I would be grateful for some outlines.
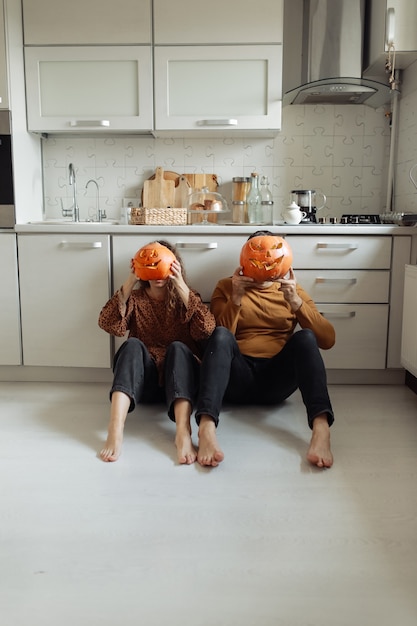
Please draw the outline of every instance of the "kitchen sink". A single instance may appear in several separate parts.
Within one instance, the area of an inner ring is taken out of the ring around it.
[[[120,222],[117,220],[107,219],[102,221],[102,222],[86,220],[80,220],[79,222],[75,222],[71,220],[65,219],[61,219],[57,218],[55,219],[49,219],[34,221],[29,222],[29,224],[38,225],[55,225],[82,226],[84,227],[89,225],[94,226],[101,226],[118,225]]]

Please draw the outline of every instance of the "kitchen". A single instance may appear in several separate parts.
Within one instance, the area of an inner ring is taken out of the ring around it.
[[[82,218],[88,217],[90,211],[93,211],[96,205],[96,197],[93,188],[85,189],[85,185],[89,179],[96,179],[100,181],[100,197],[104,205],[109,219],[119,219],[121,209],[126,198],[140,199],[143,183],[155,170],[158,165],[163,165],[165,170],[170,170],[180,173],[197,172],[214,173],[218,176],[220,183],[219,189],[229,201],[231,197],[231,181],[234,176],[247,176],[255,169],[262,175],[268,176],[273,193],[274,205],[274,216],[276,220],[280,219],[281,210],[290,202],[290,193],[292,189],[308,188],[317,189],[327,195],[326,209],[321,211],[322,216],[340,218],[343,213],[363,214],[378,214],[387,206],[387,182],[389,175],[390,149],[390,120],[385,109],[377,109],[364,105],[349,105],[325,104],[313,106],[304,105],[284,106],[282,110],[282,119],[281,130],[273,137],[265,137],[253,135],[243,136],[234,136],[210,135],[209,137],[183,136],[179,133],[173,136],[160,137],[133,135],[104,135],[92,134],[58,135],[50,134],[44,137],[26,132],[26,115],[23,64],[23,54],[9,54],[9,62],[10,108],[12,112],[13,134],[13,139],[15,155],[14,164],[16,185],[15,194],[16,215],[18,224],[17,231],[22,234],[28,235],[28,227],[27,222],[40,220],[44,216],[52,218],[61,216],[61,207],[68,208],[72,203],[72,190],[68,180],[68,166],[70,162],[75,165],[78,185],[78,197]],[[84,430],[85,426],[80,425],[79,420],[74,420],[80,431],[69,426],[64,421],[65,416],[73,418],[73,412],[70,407],[64,410],[59,400],[59,391],[47,381],[63,381],[64,397],[70,404],[74,402],[78,412],[83,413],[83,405],[94,405],[92,419],[93,426],[96,431],[100,431],[107,417],[107,409],[106,398],[107,388],[106,383],[109,378],[109,367],[101,368],[87,368],[89,376],[92,382],[97,381],[97,388],[79,391],[80,369],[76,367],[59,367],[53,362],[50,367],[45,366],[29,365],[15,364],[11,361],[0,367],[1,380],[5,381],[2,388],[7,401],[10,395],[14,396],[13,389],[18,389],[24,399],[23,408],[28,403],[33,403],[37,413],[45,413],[46,417],[41,422],[55,445],[59,446],[59,435],[62,435],[68,446],[68,452],[65,448],[64,453],[70,453],[69,439],[74,447],[78,437],[87,449],[86,451],[91,457],[91,449],[95,444],[94,437]],[[374,395],[372,399],[365,395],[366,385],[362,392],[360,388],[340,385],[335,373],[335,394],[337,394],[337,404],[341,418],[341,425],[338,435],[336,430],[335,437],[339,437],[338,447],[340,452],[341,467],[337,485],[334,483],[334,496],[341,485],[340,481],[345,481],[347,476],[341,471],[347,472],[350,465],[349,460],[345,457],[357,454],[351,447],[357,445],[353,426],[360,428],[358,416],[349,414],[349,405],[356,404],[352,399],[357,400],[357,404],[361,406],[361,410],[372,411],[372,406],[376,405],[378,410],[387,410],[395,413],[397,404],[401,407],[403,418],[409,425],[409,436],[411,445],[415,439],[415,425],[413,425],[412,417],[415,412],[415,401],[413,395],[411,399],[407,394],[409,390],[401,385],[390,387],[382,371],[378,371],[378,380],[383,382],[379,389],[372,386]],[[239,596],[233,585],[227,585],[231,594],[229,600],[223,600],[223,605],[229,612],[227,618],[218,617],[217,622],[232,624],[237,622],[237,615],[240,615],[239,623],[249,624],[254,622],[266,624],[280,623],[280,615],[282,615],[282,623],[291,624],[310,623],[318,623],[319,613],[321,618],[319,623],[324,624],[332,622],[345,623],[350,623],[353,609],[350,602],[348,606],[348,599],[352,600],[354,590],[360,591],[360,583],[365,584],[366,575],[375,576],[373,566],[383,569],[385,559],[377,551],[372,549],[372,545],[368,544],[367,555],[370,561],[366,562],[360,558],[359,550],[353,550],[354,554],[351,565],[356,568],[357,578],[357,589],[353,583],[349,587],[349,591],[343,600],[340,593],[335,593],[337,586],[327,579],[326,583],[331,585],[332,591],[338,599],[339,605],[335,601],[328,615],[323,617],[320,609],[314,607],[313,616],[308,620],[304,613],[296,611],[294,602],[288,602],[288,606],[282,598],[281,601],[289,612],[284,620],[284,613],[275,613],[273,617],[266,610],[266,614],[262,614],[262,606],[257,613],[250,613],[255,610],[250,602],[250,591],[243,587],[248,596],[247,602],[250,607],[246,622],[244,616],[235,608],[235,603],[245,605],[241,595]],[[417,102],[417,62],[412,62],[402,71],[401,80],[401,96],[399,100],[398,131],[398,140],[396,148],[395,169],[394,204],[397,211],[405,207],[407,211],[417,212],[417,193],[409,178],[409,171],[416,161],[417,156],[415,148],[417,140],[415,126],[415,113]],[[378,624],[391,623],[395,607],[397,619],[405,624],[415,623],[416,607],[410,599],[413,596],[407,596],[402,607],[408,607],[409,614],[402,615],[402,620],[398,618],[399,612],[398,604],[400,600],[401,591],[396,592],[395,599],[390,607],[388,594],[386,601],[376,600],[368,588],[369,599],[361,605],[368,610],[363,614],[369,619],[361,618],[368,623],[372,623],[372,600],[380,602],[381,610],[375,608],[379,618]],[[23,34],[17,27],[21,22],[21,3],[14,0],[5,0],[4,4],[7,18],[9,51],[13,50],[22,53],[23,39]],[[415,231],[397,227],[394,237],[395,245],[390,250],[395,251],[396,272],[400,274],[404,267],[403,258],[403,244],[407,241],[408,248],[405,255],[408,263],[416,264]],[[125,260],[131,251],[127,249],[126,240],[125,229],[129,229],[130,234],[133,227],[115,227],[108,231],[117,238],[116,247],[121,256],[114,273],[114,282],[117,286]],[[105,299],[105,294],[108,293],[110,271],[105,273],[105,277],[100,274],[100,264],[95,270],[100,278],[100,289],[91,298],[91,315],[95,315]],[[412,552],[412,534],[406,542],[407,532],[404,527],[405,511],[408,511],[411,521],[415,515],[415,508],[407,509],[407,505],[398,494],[395,499],[392,495],[404,517],[398,522],[402,523],[404,532],[401,536],[404,542],[403,547],[408,546]],[[249,571],[250,566],[242,564],[241,560],[236,559],[236,565],[230,565],[233,569],[229,570],[245,585],[253,581]],[[402,477],[415,475],[411,462],[413,458],[413,453],[410,447],[407,458],[405,453],[401,463],[399,459],[397,471]],[[371,468],[366,466],[367,462],[378,463],[371,448],[367,450],[360,450],[367,460],[360,465],[363,472],[357,469],[357,476],[359,481],[371,472]],[[399,301],[402,295],[397,281],[394,286],[398,291],[394,294],[390,294],[390,309],[394,308],[396,317],[392,319],[391,326],[398,326],[401,322],[399,310],[395,308],[395,302]],[[88,619],[89,611],[86,600],[84,606],[85,612],[72,607],[71,615],[77,618],[79,622],[87,624],[96,623],[91,615]],[[41,588],[41,593],[46,594],[48,589],[47,582],[41,582],[42,576],[38,575],[37,580],[32,583],[27,579],[28,589],[33,593],[37,588]],[[5,405],[6,411],[1,412],[16,415],[16,430],[22,418],[20,417],[22,406],[18,407],[8,401]],[[371,531],[377,534],[375,528],[365,529],[368,534],[355,536],[348,533],[348,542],[361,542],[361,536],[365,536],[364,543],[374,541]],[[88,269],[85,265],[85,261],[80,258],[78,267],[71,264],[70,269],[76,273],[75,284],[71,284],[71,288],[75,288],[79,276]],[[214,614],[209,612],[210,618],[206,622],[202,615],[196,617],[195,612],[199,611],[193,603],[193,623],[208,624],[216,623]],[[230,227],[228,238],[232,235],[243,238],[252,230],[248,227]],[[69,600],[60,583],[66,578],[61,571],[62,580],[56,581],[53,587],[64,604]],[[17,275],[17,270],[13,275],[11,282],[9,271],[5,277],[8,282],[2,284],[6,285],[7,293],[17,289],[16,279]],[[127,467],[134,473],[142,464],[139,460],[140,456],[135,457],[132,453],[132,460],[123,459],[123,463],[133,463]],[[56,232],[36,230],[36,227],[32,227],[32,233],[36,233],[40,237],[46,237],[50,240],[62,234]],[[71,324],[76,323],[76,318],[71,315],[58,320],[61,327],[71,330]],[[252,432],[248,423],[234,426],[238,432],[242,427],[242,436],[250,434],[252,441],[258,436]],[[79,22],[82,15],[88,16],[81,10],[77,11],[81,3],[75,2],[68,6]],[[263,28],[267,26],[268,20],[264,19],[262,12],[255,16],[251,13],[251,22],[256,22]],[[199,226],[191,227],[190,234],[197,235],[205,240],[212,235],[212,231],[202,231],[200,236],[197,231]],[[385,241],[387,230],[387,226],[380,226],[372,230],[372,236],[382,236]],[[374,470],[376,476],[381,475],[384,480],[389,482],[388,469],[384,470],[383,465],[378,465],[379,470]],[[60,426],[55,429],[53,417],[47,418],[52,412],[52,407],[56,407]],[[336,558],[347,558],[348,552],[346,544],[335,553]],[[301,228],[313,229],[313,226],[300,225],[299,227],[292,227],[291,235],[297,237]],[[45,479],[47,459],[45,458],[37,475]],[[131,445],[139,446],[142,435],[141,427],[132,433],[137,432],[136,440]],[[398,332],[395,332],[395,339],[390,340],[395,344],[395,358],[398,362]],[[80,587],[73,581],[68,581],[68,590],[73,589],[81,593]],[[220,5],[221,9],[216,10],[211,5],[209,12],[215,15],[222,15],[222,11],[227,9]],[[29,308],[23,319],[28,323],[28,317],[32,314],[36,313],[40,315],[42,311],[33,311]],[[145,458],[149,461],[153,471],[158,472],[158,462],[154,466],[148,452]],[[147,623],[158,623],[156,616],[152,618],[152,612],[146,615]],[[231,482],[236,488],[236,493],[243,495],[242,488],[230,477]],[[137,236],[148,237],[149,227],[141,229]],[[197,581],[202,575],[195,564],[190,563],[192,571],[197,572]],[[342,226],[336,226],[330,233],[336,235],[347,231],[341,231]],[[259,574],[259,564],[266,565],[266,560],[262,559],[254,566],[254,571]],[[402,573],[401,580],[404,595],[406,595],[407,583]],[[360,501],[363,508],[366,493],[364,488],[364,492],[356,501],[356,505]],[[285,2],[285,10],[290,6],[296,8],[301,3],[293,2]],[[32,595],[29,604],[35,612],[37,604],[35,599]],[[81,393],[82,402],[80,406],[75,402],[74,395]],[[288,551],[287,558],[293,558],[298,554],[293,543],[294,552]],[[407,565],[404,569],[412,575],[413,565],[407,561]],[[334,564],[326,560],[326,566],[335,574]],[[389,438],[387,434],[386,449],[382,448],[385,443],[381,442],[381,449],[387,455]],[[376,267],[376,271],[387,271],[384,260],[381,266]],[[346,573],[338,570],[337,574],[341,577],[346,585]],[[364,226],[362,230],[353,231],[364,236],[369,237],[363,229],[372,227]],[[188,480],[196,480],[202,478],[198,475],[192,479],[182,478],[185,483],[194,486],[193,483],[187,483]],[[207,533],[206,519],[201,520],[201,512],[198,518]],[[81,337],[82,345],[89,345],[90,338]],[[222,32],[219,24],[220,20],[216,17],[216,26],[221,38]],[[298,616],[298,621],[291,621],[290,603],[293,611],[292,615]],[[344,621],[343,613],[338,613],[338,610],[342,611],[347,610],[346,616],[350,616],[349,620]],[[348,368],[349,372],[344,371],[344,375],[353,376],[354,369]],[[407,441],[400,441],[396,440],[396,446],[405,446]],[[233,25],[237,18],[235,14],[235,6],[231,16]],[[349,441],[350,454],[346,456],[345,445]],[[290,32],[294,37],[299,36],[299,28]],[[64,271],[65,280],[70,282],[73,278]],[[125,603],[128,597],[127,593],[121,592],[121,597]],[[197,599],[201,599],[200,592],[192,587]],[[149,416],[149,440],[153,439]],[[249,93],[251,87],[251,78],[249,74],[247,88]],[[386,521],[386,536],[390,534],[391,529]],[[31,333],[27,341],[36,341],[36,337]],[[80,463],[83,468],[88,467],[88,471],[95,466]],[[296,401],[293,406],[292,403],[289,408],[296,414]],[[103,230],[100,230],[97,236],[107,238],[107,234],[103,234]],[[304,550],[309,551],[309,545],[301,541]],[[45,617],[45,608],[42,617],[42,623],[49,623]],[[88,230],[96,235],[100,226],[91,227],[98,230]],[[378,490],[377,482],[372,480],[372,488]],[[71,502],[76,503],[76,493],[71,495]],[[102,262],[105,266],[108,262],[108,258],[105,254]],[[370,424],[377,423],[377,416],[370,419]],[[262,498],[256,498],[256,504],[262,506]],[[158,609],[155,615],[159,615],[160,623],[164,621]],[[107,471],[106,478],[111,484],[116,478],[107,478],[109,472]],[[355,531],[366,533],[363,528],[355,527]],[[106,344],[106,360],[111,349]],[[261,473],[262,480],[267,480],[264,469]],[[76,455],[76,462],[70,466],[73,470],[79,461]],[[256,473],[250,479],[255,487]],[[333,515],[332,508],[325,508],[329,515]],[[72,27],[72,33],[77,32],[79,25]],[[6,328],[7,335],[11,334],[11,325]],[[56,521],[62,523],[60,516],[56,512]],[[387,577],[381,583],[394,582]],[[312,608],[313,604],[310,598],[306,605]],[[47,398],[43,401],[43,392],[46,388]],[[225,435],[232,426],[225,425]],[[317,475],[309,476],[309,483],[312,479],[316,480]],[[54,457],[54,451],[50,449],[46,452]],[[187,25],[190,18],[188,16],[182,23]],[[68,569],[75,576],[75,570],[72,566]],[[358,496],[357,489],[350,486],[352,491]],[[198,89],[198,82],[193,76],[193,82]],[[57,607],[52,612],[57,620]],[[23,420],[23,427],[29,427],[29,418],[27,424]],[[13,612],[9,612],[11,622],[13,624]],[[34,345],[35,352],[39,353],[39,346]],[[241,572],[243,568],[246,574],[242,576],[236,572]],[[299,585],[298,581],[294,580],[294,589]],[[337,466],[338,460],[336,456],[336,466],[332,470],[338,471]],[[312,230],[302,231],[310,236]],[[49,269],[42,266],[46,276]],[[342,510],[346,503],[341,501],[340,505]],[[302,587],[303,594],[307,592],[307,587]],[[28,261],[36,259],[29,254]],[[204,582],[210,582],[210,575],[207,579],[203,578]],[[93,470],[98,476],[101,469]],[[28,451],[28,458],[32,459],[29,447]],[[157,461],[161,462],[160,454],[157,454]],[[310,584],[313,575],[313,571],[309,575]],[[223,478],[223,484],[226,485],[228,479]],[[325,228],[330,229],[334,226],[328,224]],[[21,622],[14,620],[17,623],[25,623],[23,616]],[[394,371],[400,371],[403,377],[403,373],[395,366]],[[168,472],[173,470],[167,463]],[[48,321],[49,327],[53,323],[52,319]],[[361,359],[366,358],[365,349]],[[394,493],[394,481],[392,481],[392,492]],[[307,532],[305,541],[309,541],[309,536]],[[214,553],[218,553],[216,548],[212,545]],[[111,615],[113,611],[105,604]],[[387,300],[383,299],[384,306],[387,306]],[[375,306],[380,306],[380,301],[376,301]],[[16,319],[16,315],[11,314],[11,319]],[[8,335],[4,341],[5,345],[9,339]],[[31,446],[29,437],[26,445]],[[245,455],[249,452],[250,448],[245,449]],[[396,398],[396,403],[391,399],[394,395]],[[95,502],[101,508],[103,503]],[[260,615],[258,622],[254,615]],[[397,567],[392,568],[397,575]],[[63,622],[63,617],[61,613],[59,619]],[[230,37],[231,28],[226,34]],[[18,359],[22,358],[19,349]],[[83,373],[82,381],[87,380]],[[374,434],[374,430],[369,426],[370,431]],[[35,441],[39,445],[39,440],[35,437]],[[230,435],[229,445],[232,440],[232,435]],[[213,33],[216,28],[212,28],[210,32]],[[41,292],[40,300],[45,294]],[[139,615],[133,611],[132,616]],[[118,557],[115,551],[112,556]],[[12,332],[20,332],[15,328]],[[41,383],[41,387],[37,387],[37,383]],[[395,389],[392,393],[388,393],[391,389]],[[286,450],[284,444],[282,454]],[[294,476],[298,476],[298,472],[294,472]],[[209,544],[214,540],[211,536]],[[297,432],[290,436],[296,437]],[[8,267],[3,262],[2,267]],[[385,359],[385,353],[380,358]],[[143,442],[140,451],[143,452]],[[257,588],[257,594],[262,592]],[[100,619],[105,622],[105,616]],[[27,7],[32,3],[26,2]],[[302,267],[303,272],[308,268]],[[23,384],[27,380],[27,387]],[[395,396],[398,391],[400,397]],[[358,459],[355,459],[354,463],[358,463]],[[52,487],[58,489],[57,484]],[[236,507],[236,514],[240,508]],[[322,515],[319,520],[324,521]],[[241,570],[234,570],[235,566]],[[167,591],[164,586],[162,592]],[[127,617],[127,624],[131,618]],[[47,387],[42,387],[41,380],[45,386]],[[398,449],[396,454],[401,455]],[[291,463],[291,454],[288,459]],[[197,515],[196,510],[191,512]],[[393,551],[388,550],[391,556]],[[135,567],[132,561],[131,568]],[[163,420],[161,416],[161,423],[163,426]],[[40,516],[43,520],[45,522],[44,516]],[[259,35],[259,40],[264,41]],[[160,229],[165,234],[166,230]],[[274,497],[278,494],[275,490]],[[35,571],[41,570],[40,566]],[[262,6],[270,4],[266,2]],[[48,22],[44,28],[48,28]],[[388,418],[384,418],[384,424]],[[284,479],[285,475],[281,467]],[[200,486],[196,487],[200,492]],[[325,599],[322,594],[322,602]],[[99,334],[100,341],[103,340]],[[99,350],[103,349],[101,344]],[[102,358],[100,353],[98,359]],[[289,571],[294,573],[295,569]],[[36,423],[36,416],[33,421]],[[235,461],[238,463],[238,456]],[[117,471],[124,471],[117,468]],[[138,481],[142,482],[139,476]],[[311,506],[315,505],[310,501]],[[284,582],[280,579],[281,585]],[[24,395],[29,392],[29,396]],[[404,435],[404,440],[408,437]],[[380,501],[378,505],[382,507]],[[309,558],[313,557],[309,553]],[[222,575],[221,580],[225,580]],[[144,431],[147,432],[147,426]],[[76,451],[77,456],[80,453]],[[166,479],[166,473],[163,478]],[[245,444],[244,440],[241,445]],[[92,460],[97,463],[96,459]],[[251,4],[251,12],[253,8]],[[51,542],[55,545],[55,541]],[[298,426],[297,417],[296,422]]]

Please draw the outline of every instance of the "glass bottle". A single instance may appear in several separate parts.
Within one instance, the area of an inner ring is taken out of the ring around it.
[[[266,224],[272,224],[273,214],[273,200],[272,193],[269,187],[269,181],[267,176],[262,176],[260,185],[261,207],[261,221]]]
[[[251,187],[247,197],[247,203],[248,211],[249,223],[253,224],[260,223],[261,199],[259,188],[259,175],[254,171],[251,175]]]

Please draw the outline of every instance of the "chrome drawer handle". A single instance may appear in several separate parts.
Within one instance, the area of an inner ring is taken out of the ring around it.
[[[349,250],[353,250],[358,248],[358,245],[353,243],[318,243],[316,248],[323,249],[330,249]]]
[[[204,119],[206,120],[201,120],[197,121],[197,125],[202,126],[237,126],[239,122],[235,119]]]
[[[316,277],[315,282],[321,284],[325,283],[338,284],[344,284],[353,285],[357,283],[357,279],[355,278],[334,278]]]
[[[355,311],[343,312],[330,312],[320,311],[320,312],[322,316],[328,318],[326,319],[339,318],[353,318],[357,315]]]
[[[108,120],[71,120],[68,124],[72,127],[110,127],[110,121]]]
[[[197,242],[176,242],[176,247],[179,248],[186,249],[184,248],[191,249],[199,249],[203,250],[212,249],[216,249],[218,246],[217,242],[201,242],[203,243]]]
[[[94,249],[101,248],[103,243],[98,241],[94,242],[69,242],[64,240],[60,242],[59,246],[62,248],[66,248],[89,249]]]

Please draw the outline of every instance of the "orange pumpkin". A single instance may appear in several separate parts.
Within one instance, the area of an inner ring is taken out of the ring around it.
[[[243,275],[253,278],[256,282],[263,282],[283,278],[287,273],[291,267],[293,258],[292,251],[286,240],[278,236],[272,235],[260,235],[252,238],[247,241],[242,248],[240,258],[240,264],[243,271]]]
[[[176,258],[173,252],[166,247],[156,242],[152,242],[140,248],[134,257],[134,268],[135,274],[138,279],[146,281],[153,280],[161,280],[165,279],[169,276],[172,263]]]

